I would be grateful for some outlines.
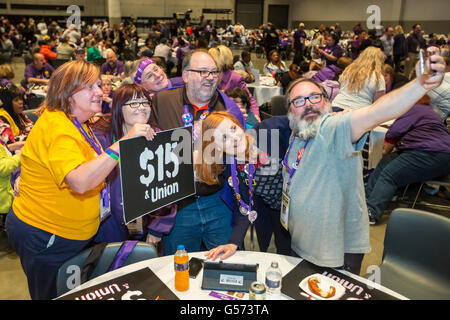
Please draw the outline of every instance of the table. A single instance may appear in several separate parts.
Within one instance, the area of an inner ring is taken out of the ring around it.
[[[38,97],[46,97],[48,87],[46,84],[32,83],[28,85],[28,92],[31,94],[33,94]]]
[[[217,300],[216,298],[209,296],[210,290],[201,290],[203,274],[203,269],[198,275],[196,279],[190,279],[190,289],[184,292],[175,291],[174,284],[173,255],[151,259],[126,266],[91,280],[65,294],[70,294],[86,288],[127,274],[147,267],[151,269],[175,294],[181,300]],[[272,261],[277,261],[284,276],[303,260],[300,258],[269,253],[249,251],[237,251],[234,255],[226,259],[225,262],[230,262],[247,263],[251,264],[258,263],[259,267],[257,273],[257,281],[265,283],[265,273],[267,269]],[[363,283],[370,284],[375,288],[385,292],[399,299],[408,299],[403,296],[389,289],[356,275],[344,271],[341,272]],[[292,300],[291,298],[282,294],[277,296],[268,296],[268,300]],[[189,257],[195,257],[203,259],[205,252],[197,252],[193,253],[189,253]],[[248,293],[245,294],[242,300],[248,300]]]
[[[254,88],[253,96],[257,102],[258,106],[260,106],[267,102],[271,101],[271,97],[276,96],[283,95],[283,88],[279,86],[275,85],[265,85],[265,83],[268,83],[268,79],[274,79],[270,77],[260,77],[259,81],[257,82],[247,84],[247,88]]]
[[[368,169],[372,169],[376,167],[382,158],[383,157],[382,152],[383,145],[384,143],[384,139],[389,127],[395,120],[391,120],[382,124],[374,129],[370,132],[369,147]]]

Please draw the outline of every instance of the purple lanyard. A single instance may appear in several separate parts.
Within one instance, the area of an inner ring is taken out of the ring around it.
[[[236,161],[234,157],[232,157],[231,168],[231,173],[233,185],[233,187],[236,197],[238,200],[241,206],[248,210],[249,213],[251,211],[252,203],[252,195],[253,179],[253,175],[255,171],[255,165],[253,164],[249,164],[248,172],[249,180],[248,178],[249,196],[249,205],[246,205],[241,198],[239,190],[239,182],[237,176],[237,172]]]
[[[79,121],[75,118],[73,121],[74,124],[85,139],[99,156],[102,152],[102,148],[95,138],[93,133],[89,125],[87,125],[89,132],[87,133],[82,126]]]
[[[4,146],[7,150],[9,152],[12,154],[14,154],[9,148],[6,143],[2,140],[0,138],[0,144]]]
[[[74,124],[85,139],[99,156],[102,152],[102,148],[95,138],[93,133],[89,125],[87,125],[88,129],[88,132],[86,132],[78,120],[75,118],[73,121]],[[109,207],[109,200],[110,200],[108,187],[106,183],[105,182],[105,187],[102,189],[100,194],[103,202],[104,207]]]
[[[287,181],[287,185],[290,186],[292,178],[296,171],[302,159],[304,153],[310,140],[311,139],[307,139],[304,146],[298,151],[297,155],[297,159],[293,166],[293,168],[290,168],[288,162],[288,158],[289,152],[293,144],[295,138],[295,134],[292,134],[290,139],[290,143],[287,151],[283,160],[283,164],[284,166],[287,170],[289,174],[289,180]]]

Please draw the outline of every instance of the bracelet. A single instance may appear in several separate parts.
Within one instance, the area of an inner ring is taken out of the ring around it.
[[[112,158],[117,161],[119,161],[119,153],[116,152],[110,148],[107,148],[105,151],[105,153],[109,155]]]

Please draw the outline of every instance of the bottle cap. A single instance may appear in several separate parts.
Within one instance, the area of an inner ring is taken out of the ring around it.
[[[272,262],[271,265],[272,267],[277,268],[278,266],[278,262]]]
[[[177,250],[181,251],[185,249],[184,245],[180,244],[182,245],[178,245]]]

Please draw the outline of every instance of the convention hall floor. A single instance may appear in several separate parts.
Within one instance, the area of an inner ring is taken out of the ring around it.
[[[8,244],[3,231],[0,235],[0,300],[29,300],[30,298],[27,287],[27,281],[24,273],[21,267],[20,260],[13,250],[8,249]],[[385,214],[380,224],[375,226],[370,227],[370,232],[371,252],[365,256],[361,270],[361,275],[365,274],[369,265],[380,265],[382,258],[384,237],[389,216],[389,214]],[[397,207],[406,207],[410,206],[418,190],[418,186],[413,186],[408,189],[406,200],[392,202],[386,213]],[[13,62],[13,66],[16,72],[16,79],[13,81],[18,83],[23,76],[25,66],[22,58],[14,58]],[[431,203],[450,206],[450,200],[444,200],[435,196],[430,196],[422,192],[421,201]],[[416,205],[416,209],[420,209],[425,210],[446,216],[450,218],[450,209],[441,209],[424,205],[420,203]],[[264,61],[261,59],[257,59],[253,54],[252,59],[256,67],[262,71]],[[268,251],[276,253],[273,238]],[[246,248],[250,248],[250,237],[248,232],[246,239]],[[255,251],[259,250],[256,239],[255,241]],[[233,53],[238,55],[238,52]]]

